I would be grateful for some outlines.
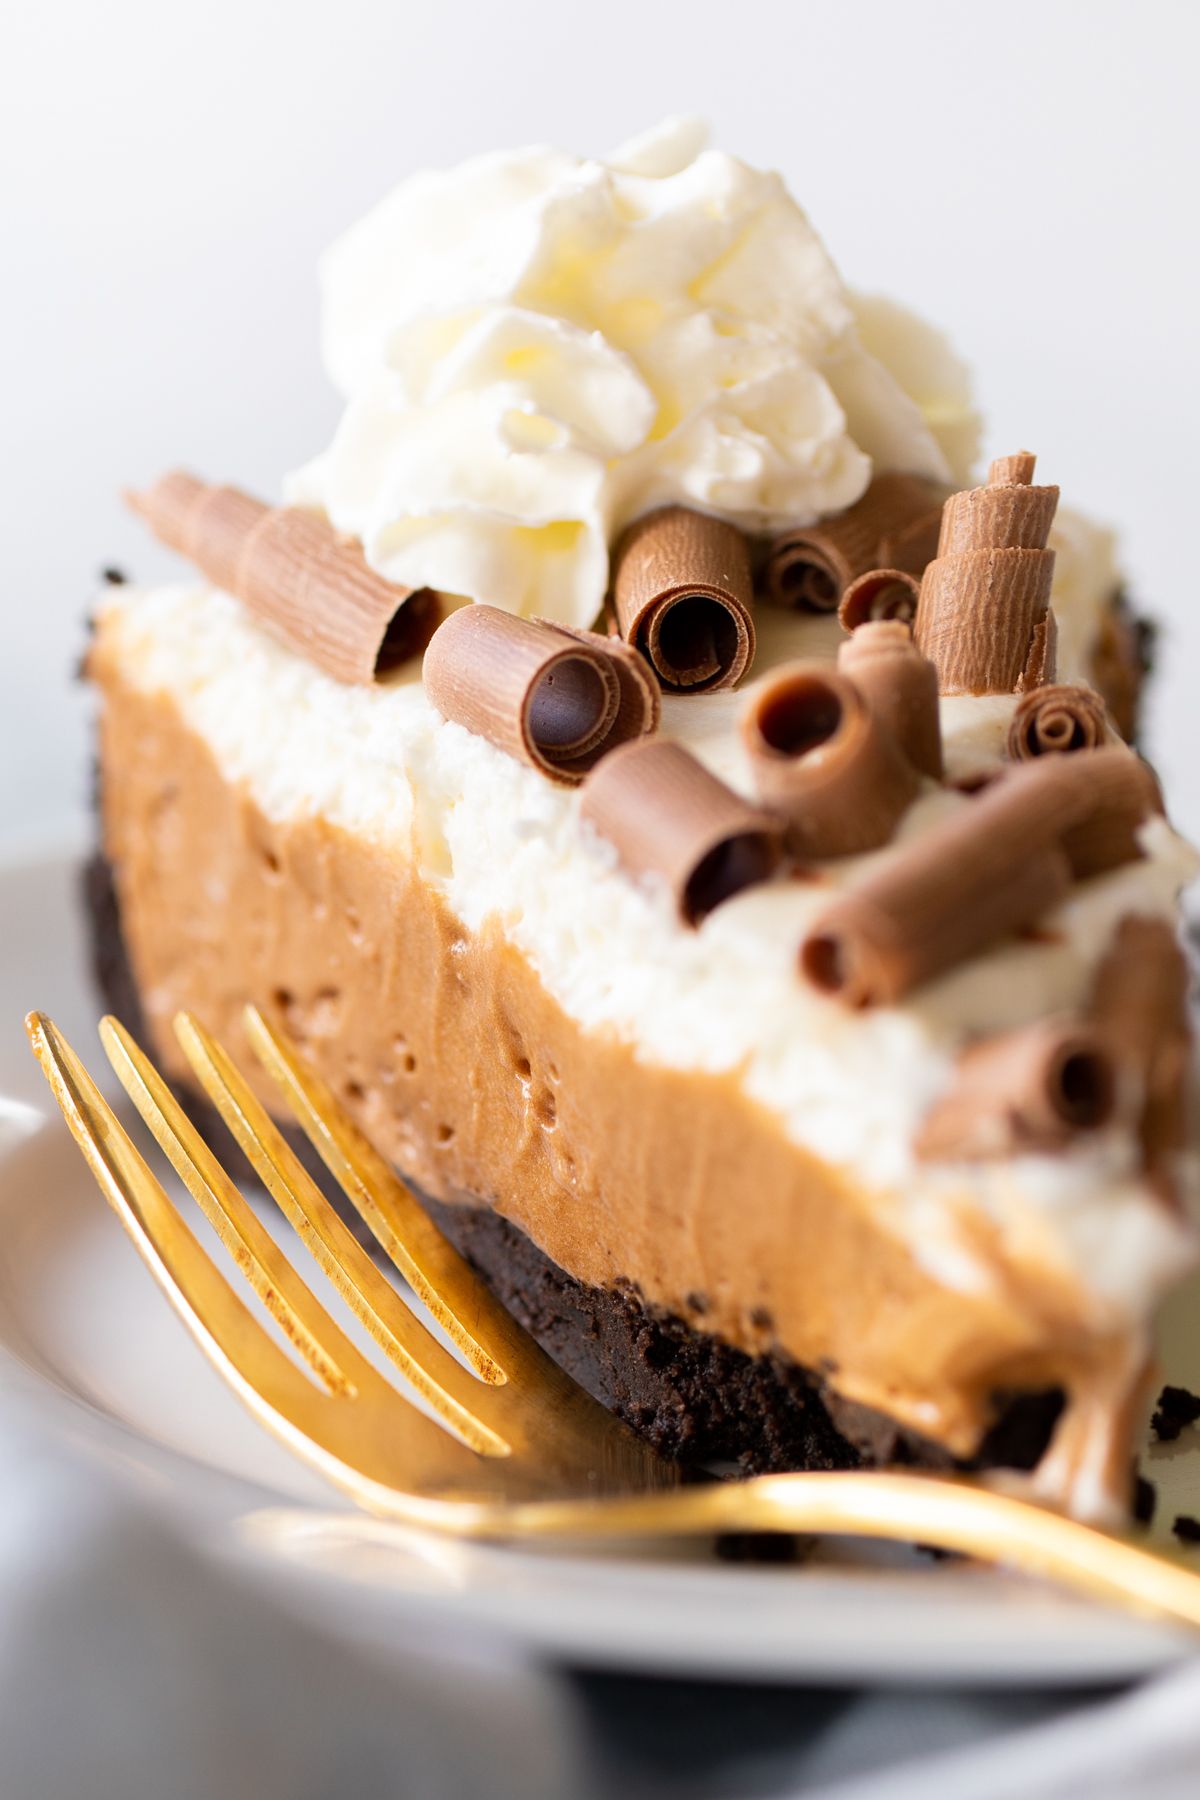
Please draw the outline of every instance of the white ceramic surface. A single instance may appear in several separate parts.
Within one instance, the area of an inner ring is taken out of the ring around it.
[[[458,1545],[348,1515],[333,1493],[264,1434],[226,1390],[163,1302],[64,1131],[25,1044],[21,1016],[35,1005],[53,1014],[97,1073],[104,1062],[93,1032],[99,1006],[88,981],[73,855],[60,849],[0,866],[0,1384],[99,1455],[115,1459],[186,1529],[245,1572],[384,1654],[431,1619],[506,1634],[534,1649],[581,1663],[660,1672],[832,1682],[1076,1683],[1128,1676],[1166,1663],[1195,1644],[1181,1633],[1100,1610],[1003,1574],[886,1551],[830,1545],[803,1566],[751,1567],[717,1562],[700,1547],[652,1558],[530,1553]],[[1177,1512],[1200,1512],[1200,1438],[1189,1432],[1178,1444],[1151,1449],[1145,1465],[1159,1486],[1159,1520],[1164,1529]],[[1200,1287],[1175,1300],[1162,1325],[1166,1372],[1195,1386],[1200,1376]]]

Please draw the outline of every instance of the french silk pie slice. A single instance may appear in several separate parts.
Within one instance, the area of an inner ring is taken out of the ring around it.
[[[1105,534],[1067,514],[1024,451],[969,477],[977,437],[961,368],[933,333],[895,308],[851,297],[781,182],[706,149],[691,123],[674,121],[597,163],[538,148],[413,178],[335,247],[323,267],[327,357],[347,407],[331,448],[291,479],[283,507],[176,472],[130,496],[149,526],[200,578],[154,590],[114,584],[99,604],[88,669],[100,692],[102,846],[91,876],[99,967],[111,1001],[186,1085],[169,1022],[186,1006],[237,1051],[249,1000],[282,1023],[503,1299],[575,1377],[673,1455],[773,1469],[890,1461],[1010,1465],[1080,1515],[1124,1508],[1157,1300],[1194,1262],[1186,967],[1176,938],[1178,893],[1197,867],[1132,736],[1143,640],[1119,598]]]

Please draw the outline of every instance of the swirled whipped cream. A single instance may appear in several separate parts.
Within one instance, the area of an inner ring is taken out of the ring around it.
[[[325,361],[347,407],[330,448],[289,480],[288,499],[324,508],[336,527],[362,540],[369,562],[388,578],[574,624],[591,623],[605,597],[611,541],[633,516],[672,501],[704,509],[755,533],[813,521],[851,505],[877,470],[901,469],[964,484],[979,431],[963,367],[934,330],[891,303],[852,298],[814,230],[779,178],[709,148],[695,121],[672,120],[599,161],[538,147],[484,157],[406,181],[328,251],[322,266]]]

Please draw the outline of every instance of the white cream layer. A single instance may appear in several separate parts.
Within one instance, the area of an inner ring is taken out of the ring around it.
[[[1178,891],[1197,871],[1197,855],[1160,819],[1144,828],[1145,860],[1079,886],[1046,922],[1054,942],[1006,943],[923,988],[902,1006],[857,1014],[814,992],[797,976],[796,947],[833,886],[853,878],[870,858],[827,865],[822,883],[782,880],[735,897],[693,932],[680,926],[663,894],[635,885],[618,870],[609,847],[580,828],[578,792],[559,788],[431,709],[415,671],[373,690],[341,686],[263,634],[232,599],[201,586],[111,592],[100,613],[104,642],[133,686],[168,695],[232,782],[243,783],[263,812],[280,822],[315,816],[414,859],[422,876],[470,930],[492,925],[523,953],[562,1008],[586,1030],[613,1033],[649,1063],[729,1074],[801,1145],[848,1172],[940,1281],[959,1289],[985,1289],[994,1277],[971,1247],[970,1214],[977,1207],[1001,1223],[1012,1255],[1060,1272],[1083,1292],[1099,1326],[1140,1317],[1190,1253],[1191,1233],[1136,1178],[1133,1140],[1119,1127],[1081,1140],[1068,1155],[936,1168],[915,1161],[911,1146],[921,1117],[951,1079],[956,1054],[970,1034],[1009,1028],[1080,1004],[1118,921],[1128,911],[1174,918]],[[744,693],[665,700],[663,731],[682,740],[734,787],[750,791],[735,728]],[[949,774],[971,771],[999,759],[1013,700],[993,697],[942,701]],[[841,634],[834,621],[761,611],[756,675],[795,655],[831,655]],[[914,836],[969,800],[932,784],[902,822],[901,836]]]

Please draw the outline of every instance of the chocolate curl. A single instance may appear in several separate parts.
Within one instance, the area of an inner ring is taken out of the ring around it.
[[[613,603],[621,636],[647,657],[667,691],[694,693],[734,686],[753,658],[755,637],[752,613],[753,587],[748,546],[740,530],[710,516],[677,506],[658,510],[637,521],[624,535],[614,556]]]
[[[756,690],[743,714],[740,728],[760,799],[787,821],[789,845],[797,855],[824,859],[859,853],[886,843],[919,790],[919,778],[885,722],[875,715],[854,683],[821,661],[791,663],[773,674]]]
[[[1057,784],[1067,804],[1075,804],[1077,818],[1062,832],[1061,842],[1076,879],[1083,880],[1143,857],[1138,838],[1139,828],[1154,814],[1163,812],[1162,792],[1153,770],[1134,752],[1121,744],[1094,750],[1085,757],[1049,756],[1025,767],[1045,769],[1048,785]]]
[[[126,499],[160,540],[193,562],[210,582],[237,597],[275,637],[341,682],[366,685],[424,649],[440,618],[440,601],[431,589],[408,589],[389,583],[369,568],[358,545],[339,537],[319,514],[296,508],[272,508],[234,488],[210,486],[178,470]]]
[[[423,678],[426,695],[436,710],[563,785],[575,785],[611,750],[656,728],[659,708],[650,681],[628,667],[633,653],[596,633],[564,630],[546,622],[526,620],[487,605],[470,605],[451,612],[434,635],[425,654]]]
[[[619,696],[618,710],[610,741],[612,746],[657,732],[661,716],[661,686],[644,659],[614,632],[602,633],[547,620],[537,622],[590,648],[607,659],[618,684]]]
[[[1134,617],[1123,595],[1118,593],[1110,600],[1103,613],[1090,658],[1090,674],[1093,684],[1105,699],[1113,724],[1124,740],[1131,743],[1137,740],[1139,705],[1145,680],[1150,671],[1152,633],[1145,623]]]
[[[917,651],[908,626],[898,620],[880,620],[863,623],[838,650],[838,669],[852,680],[873,715],[886,726],[914,769],[933,780],[941,780],[943,769],[937,672],[931,663]]]
[[[910,625],[915,616],[920,587],[919,578],[906,572],[890,568],[874,569],[859,577],[846,588],[838,609],[839,621],[847,632],[853,632],[865,623],[887,620],[897,620]]]
[[[1031,484],[1036,465],[1036,455],[1025,450],[994,459],[989,468],[988,485]]]
[[[1054,611],[1051,607],[1045,617],[1035,626],[1026,665],[1017,685],[1018,692],[1027,693],[1040,686],[1054,683],[1057,671],[1057,623]]]
[[[1029,486],[1035,460],[1028,452],[993,462],[987,486],[953,495],[945,502],[936,558],[923,575],[914,628],[918,648],[937,666],[942,693],[995,693],[1019,691],[1037,674],[1054,673],[1049,607],[1055,555],[1045,547],[1058,498],[1058,488]]]
[[[1098,750],[1087,758],[1043,758],[1006,771],[946,821],[904,845],[891,858],[836,899],[801,946],[801,970],[816,987],[854,1007],[895,1003],[915,988],[1034,921],[1064,897],[1076,875],[1095,872],[1139,853],[1127,829],[1127,809],[1135,789],[1144,805],[1148,794],[1136,758],[1125,749]]]
[[[1102,698],[1090,688],[1076,685],[1046,685],[1034,688],[1019,704],[1014,713],[1007,741],[1008,754],[1014,761],[1028,760],[1046,754],[1095,750],[1109,738],[1107,713]]]
[[[861,498],[843,513],[810,526],[790,529],[774,540],[761,573],[766,597],[776,604],[816,612],[835,612],[847,588],[863,573],[886,566],[918,576],[936,552],[941,508],[946,489],[921,477],[899,473],[877,475]]]
[[[1101,1032],[1082,1024],[1043,1022],[994,1037],[969,1047],[960,1058],[955,1082],[925,1116],[914,1143],[917,1154],[930,1161],[1003,1157],[1028,1152],[1051,1152],[1065,1149],[1079,1132],[1100,1128],[1112,1118],[1116,1099],[1116,1073],[1108,1045]]]
[[[615,846],[621,866],[633,877],[653,876],[665,882],[685,923],[694,927],[718,905],[746,887],[769,879],[783,856],[779,823],[745,803],[677,742],[657,738],[624,747],[605,758],[584,783],[580,815]]]
[[[1172,926],[1166,920],[1130,914],[1121,920],[1112,944],[1097,969],[1091,1001],[1092,1016],[1108,1038],[1131,1089],[1129,1096],[1148,1174],[1170,1192],[1170,1165],[1188,1143],[1188,1089],[1192,1036],[1188,1006],[1189,970]]]

